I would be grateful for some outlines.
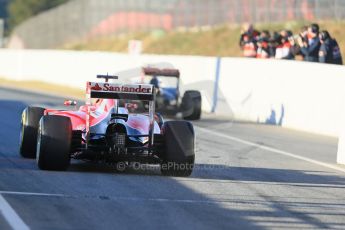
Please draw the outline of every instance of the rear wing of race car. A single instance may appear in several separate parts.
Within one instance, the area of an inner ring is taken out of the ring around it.
[[[90,108],[91,104],[91,98],[116,99],[132,100],[149,101],[149,114],[150,124],[148,138],[149,136],[149,147],[153,146],[154,128],[155,101],[155,87],[150,84],[116,84],[105,82],[106,83],[92,82],[87,82],[86,91],[86,104],[87,108],[86,119],[86,146],[88,145],[90,132],[90,116],[91,112]],[[115,116],[118,116],[118,104],[116,104],[116,111]]]
[[[90,94],[90,98],[96,98],[119,99],[139,100],[144,101],[154,101],[154,91],[155,89],[153,85],[149,84],[112,84],[107,82],[103,83],[91,82],[87,82],[87,94]]]
[[[148,67],[144,67],[142,70],[144,74],[144,75],[153,76],[160,76],[175,77],[179,78],[180,77],[180,73],[178,69],[163,69]]]

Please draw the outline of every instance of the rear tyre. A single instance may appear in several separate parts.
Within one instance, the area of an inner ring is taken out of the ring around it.
[[[28,107],[23,110],[22,115],[21,123],[20,142],[20,147],[19,151],[22,157],[27,158],[35,158],[36,156],[36,149],[37,137],[39,122],[41,118],[44,114],[45,109],[44,108],[36,107]]]
[[[164,146],[164,150],[162,155],[163,161],[161,165],[161,171],[163,175],[170,176],[176,176],[185,177],[190,176],[192,172],[194,167],[195,153],[195,138],[194,129],[191,123],[186,121],[169,121],[164,123],[163,128]]]
[[[201,94],[199,91],[191,90],[190,91],[186,91],[182,99],[182,110],[183,118],[186,120],[199,120],[201,116],[202,100]]]
[[[45,116],[41,118],[39,125],[38,137],[37,142],[37,159],[38,167],[43,170],[53,170],[62,171],[67,169],[70,164],[70,155],[72,135],[72,127],[71,123],[70,118],[61,116],[56,116],[53,115],[49,116]]]

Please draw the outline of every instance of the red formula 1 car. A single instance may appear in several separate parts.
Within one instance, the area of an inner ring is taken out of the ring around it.
[[[193,170],[195,155],[195,136],[193,126],[189,121],[169,121],[165,122],[159,114],[155,114],[155,86],[148,84],[114,84],[108,83],[108,79],[117,79],[117,76],[97,76],[106,79],[105,83],[88,82],[86,93],[87,98],[86,103],[77,110],[58,110],[35,107],[27,107],[22,114],[20,142],[20,154],[26,158],[36,158],[39,168],[43,170],[66,170],[70,164],[71,158],[113,164],[129,164],[134,162],[144,164],[160,164],[162,175],[181,176],[189,176]],[[125,100],[146,101],[149,106],[147,113],[135,113],[129,112],[126,106],[120,107],[118,101]]]

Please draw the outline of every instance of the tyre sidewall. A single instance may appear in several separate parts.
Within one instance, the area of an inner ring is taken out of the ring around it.
[[[164,146],[163,162],[161,170],[164,175],[181,176],[189,176],[193,170],[195,155],[195,136],[193,127],[191,123],[186,121],[169,121],[164,123],[163,128],[164,143],[165,147]]]
[[[201,113],[202,100],[201,95],[199,91],[191,90],[185,92],[183,97],[182,99],[181,108],[183,116],[184,119],[189,120],[196,120],[200,119]]]
[[[36,154],[36,145],[37,137],[39,122],[41,118],[44,114],[45,109],[44,108],[36,107],[26,107],[22,113],[21,123],[20,138],[20,142],[19,151],[22,156],[26,158],[35,158]]]
[[[61,116],[43,116],[40,121],[39,132],[39,136],[37,140],[37,161],[39,169],[48,170],[66,170],[70,163],[70,155],[72,136],[72,128],[70,118]]]

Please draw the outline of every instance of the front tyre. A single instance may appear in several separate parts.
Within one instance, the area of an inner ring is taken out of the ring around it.
[[[163,175],[170,176],[176,176],[185,177],[190,176],[192,172],[194,167],[195,155],[195,137],[193,125],[189,122],[185,121],[169,121],[164,123],[163,127],[162,127],[164,139],[164,143],[165,147],[162,155],[163,161],[161,165],[161,171]]]
[[[39,125],[38,137],[37,142],[37,159],[38,167],[43,170],[55,170],[62,171],[67,169],[70,164],[70,155],[72,136],[72,127],[71,123],[70,118],[67,117],[50,115],[51,116],[45,116],[41,118]]]
[[[39,122],[41,118],[44,114],[45,109],[44,108],[36,107],[26,107],[22,113],[21,125],[20,140],[20,147],[19,151],[21,156],[25,158],[35,158],[36,156],[36,149],[37,137]]]

